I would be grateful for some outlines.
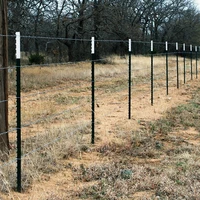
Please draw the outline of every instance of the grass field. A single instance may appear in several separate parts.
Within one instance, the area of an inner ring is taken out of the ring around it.
[[[43,67],[37,66],[22,68],[22,149],[23,153],[22,166],[22,178],[23,194],[15,193],[16,183],[16,163],[11,161],[15,158],[16,146],[16,137],[14,132],[9,135],[12,148],[10,152],[10,164],[1,163],[0,180],[0,199],[40,199],[45,200],[76,199],[172,199],[200,199],[200,158],[200,150],[199,146],[200,138],[200,129],[199,116],[200,104],[199,100],[200,92],[200,84],[198,79],[190,80],[190,60],[186,61],[186,84],[183,86],[183,64],[181,57],[179,62],[180,80],[180,89],[176,89],[176,57],[169,57],[169,95],[166,97],[165,80],[165,57],[156,57],[154,61],[155,86],[154,91],[154,106],[150,106],[150,57],[132,56],[132,119],[128,120],[128,60],[112,56],[103,64],[95,64],[95,99],[96,103],[95,114],[96,118],[95,125],[95,145],[90,144],[91,138],[91,85],[90,81],[91,71],[91,63],[83,62],[59,66],[49,66]],[[15,111],[15,75],[13,71],[10,75],[9,116],[9,126],[14,129],[16,120]]]

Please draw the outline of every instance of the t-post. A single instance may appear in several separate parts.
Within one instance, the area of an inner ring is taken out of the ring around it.
[[[168,96],[169,92],[169,88],[168,90],[169,86],[168,84],[169,80],[169,76],[168,65],[168,44],[167,40],[165,44],[166,56],[166,93]]]
[[[129,104],[128,111],[129,109],[128,114],[128,118],[131,119],[131,56],[132,52],[131,45],[131,39],[129,39],[129,49],[128,47],[129,55],[129,101],[128,106]]]
[[[176,41],[176,62],[177,76],[177,89],[179,89],[179,68],[178,55],[178,44]]]
[[[191,62],[191,80],[193,80],[193,70],[192,57],[193,59],[192,52],[193,48],[191,44],[190,46],[190,50]]]
[[[17,89],[16,94],[17,112],[17,191],[20,192],[21,192],[22,189],[21,184],[21,73],[20,60],[21,56],[20,51],[20,32],[16,32],[16,87]]]
[[[95,70],[94,66],[95,56],[95,39],[93,36],[91,39],[91,60],[92,58],[91,65],[91,85],[92,93],[91,91],[92,99],[92,106],[91,104],[92,109],[91,113],[92,117],[92,130],[91,143],[94,144],[95,132]]]
[[[183,47],[183,57],[184,67],[183,65],[184,69],[184,85],[186,82],[186,55],[185,54],[186,46],[184,42]]]
[[[153,94],[154,96],[153,92],[154,82],[153,84],[154,79],[154,75],[153,62],[153,40],[151,40],[151,104],[153,107]]]

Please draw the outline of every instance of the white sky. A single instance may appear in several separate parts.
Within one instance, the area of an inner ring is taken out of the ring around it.
[[[199,10],[200,10],[200,0],[194,0],[195,4],[197,5]]]

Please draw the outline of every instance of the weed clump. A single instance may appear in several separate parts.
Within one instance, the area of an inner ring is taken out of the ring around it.
[[[31,54],[29,58],[29,64],[32,64],[30,65],[35,64],[40,64],[44,63],[44,56],[39,54]]]
[[[76,194],[74,194],[80,198],[99,199],[109,199],[107,200],[116,199],[124,199],[131,196],[134,192],[142,190],[149,190],[154,189],[155,185],[157,184],[157,180],[154,181],[151,177],[151,169],[142,166],[134,165],[125,165],[121,162],[114,162],[112,163],[92,165],[88,167],[82,165],[78,168],[74,168],[74,176],[76,180],[78,179],[84,182],[93,182],[92,186],[87,186],[83,187],[81,191]]]

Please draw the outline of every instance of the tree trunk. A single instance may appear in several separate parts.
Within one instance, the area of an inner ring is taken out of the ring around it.
[[[5,35],[3,36],[4,37],[0,36],[0,82],[0,151],[2,151],[5,156],[8,152],[9,142],[8,135],[7,130],[8,132],[8,68],[7,70],[8,64],[8,54],[7,49],[8,51],[8,46],[7,37],[4,36],[7,35],[7,0],[0,0],[0,34]],[[1,155],[0,159],[4,159],[6,157]]]

